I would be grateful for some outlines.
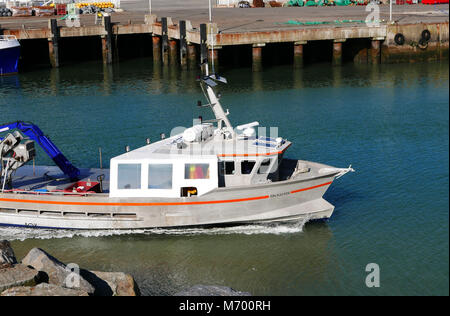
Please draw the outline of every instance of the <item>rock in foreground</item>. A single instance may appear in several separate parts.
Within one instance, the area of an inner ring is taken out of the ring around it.
[[[243,292],[237,291],[229,287],[221,286],[212,286],[200,285],[197,285],[176,294],[173,296],[251,296],[251,294],[247,292]]]
[[[140,296],[140,291],[133,277],[130,275],[120,272],[105,272],[91,271],[93,272],[82,271],[83,277],[91,283],[95,287],[95,291],[94,295],[103,296]],[[87,276],[86,272],[89,273]]]
[[[68,269],[66,265],[50,255],[43,250],[38,248],[33,248],[28,254],[22,261],[23,264],[33,267],[36,270],[45,272],[48,276],[48,283],[62,287],[72,288],[71,284],[70,284],[73,279],[71,277],[72,271]],[[94,294],[95,290],[94,287],[81,276],[79,276],[79,283],[77,289],[81,290],[90,294]]]
[[[76,264],[66,265],[43,250],[38,248],[33,248],[22,261],[22,263],[18,265],[13,250],[8,241],[0,241],[0,296],[87,296],[91,295],[98,296],[140,296],[140,291],[133,277],[127,274],[119,272],[92,272],[79,268]]]
[[[43,283],[33,287],[17,287],[9,289],[3,292],[0,296],[90,296],[87,292],[81,290],[64,288],[56,285]]]
[[[9,242],[5,240],[1,240],[3,241],[0,241],[0,267],[1,267],[5,265],[12,265],[17,263],[17,261],[13,250]]]
[[[23,286],[33,286],[37,284],[39,280],[39,273],[38,271],[21,264],[16,264],[8,267],[0,268],[0,293],[3,291],[12,287]]]

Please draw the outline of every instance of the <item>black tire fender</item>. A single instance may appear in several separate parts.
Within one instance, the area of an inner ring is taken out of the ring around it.
[[[429,30],[426,29],[422,31],[421,35],[421,39],[422,39],[427,42],[431,39],[431,34]]]
[[[405,41],[405,38],[403,34],[401,33],[397,33],[394,38],[394,40],[396,44],[401,46],[404,45]]]
[[[426,40],[422,38],[423,39],[420,39],[418,43],[418,47],[423,50],[425,50],[428,46],[428,41],[426,41]]]

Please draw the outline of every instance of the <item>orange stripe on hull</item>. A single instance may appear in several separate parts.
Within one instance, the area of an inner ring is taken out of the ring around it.
[[[171,206],[194,205],[202,205],[213,204],[232,203],[250,201],[267,199],[270,197],[267,195],[263,196],[238,199],[227,200],[205,201],[179,202],[171,202],[149,203],[111,203],[89,202],[55,201],[51,201],[20,199],[12,199],[0,198],[0,202],[26,203],[33,204],[63,205],[86,206]],[[329,182],[311,187],[310,187],[289,192],[292,193],[290,194],[309,190],[328,185],[333,182]]]
[[[2,202],[31,203],[39,204],[62,205],[89,206],[169,206],[192,205],[213,204],[228,203],[241,202],[248,201],[266,199],[270,196],[262,196],[258,197],[255,197],[239,199],[229,200],[205,201],[189,202],[176,202],[146,203],[107,203],[85,202],[75,202],[53,201],[48,201],[17,199],[6,199],[0,198],[1,203]]]
[[[332,182],[333,181],[322,184],[311,187],[306,188],[292,191],[290,192],[291,194],[300,192],[309,190],[317,188],[328,185],[330,185]]]

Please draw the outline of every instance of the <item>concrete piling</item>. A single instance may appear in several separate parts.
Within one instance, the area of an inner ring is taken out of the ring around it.
[[[187,55],[189,64],[189,68],[194,69],[197,64],[197,50],[195,44],[191,43],[188,43],[187,46]]]
[[[252,69],[255,73],[256,72],[262,71],[262,48],[266,45],[264,44],[253,44],[252,49]]]
[[[233,15],[224,11],[223,16],[216,16],[215,21],[219,24],[209,23],[200,17],[196,17],[195,23],[206,22],[193,29],[191,21],[183,20],[174,25],[170,17],[157,18],[154,14],[146,14],[144,23],[132,14],[126,12],[113,17],[115,24],[111,24],[111,17],[104,17],[102,26],[85,18],[81,27],[58,27],[56,19],[49,21],[49,25],[32,24],[24,19],[12,19],[0,26],[0,33],[15,36],[24,43],[23,51],[31,50],[35,47],[31,40],[38,39],[48,40],[49,60],[53,68],[60,67],[60,58],[59,49],[63,42],[59,39],[64,37],[64,42],[77,41],[84,37],[101,37],[103,62],[109,64],[118,60],[116,52],[111,47],[117,49],[117,44],[122,36],[129,36],[125,41],[139,47],[138,51],[142,54],[147,53],[148,45],[141,45],[132,39],[132,35],[139,35],[140,40],[151,33],[152,37],[154,63],[174,64],[178,62],[181,67],[197,66],[199,61],[204,64],[210,60],[217,64],[219,57],[221,62],[232,62],[235,57],[235,64],[242,64],[242,56],[248,56],[252,44],[252,61],[246,60],[247,66],[251,61],[254,71],[262,70],[262,58],[264,43],[270,43],[270,47],[264,53],[265,61],[272,56],[275,64],[280,62],[280,57],[293,56],[294,68],[302,68],[306,60],[305,55],[316,57],[310,60],[328,60],[332,52],[333,65],[343,64],[343,56],[352,57],[355,63],[367,63],[372,64],[437,60],[448,60],[449,37],[447,20],[435,17],[428,18],[428,23],[409,16],[408,20],[378,28],[368,28],[363,25],[344,24],[337,27],[332,25],[316,30],[299,25],[291,28],[282,28],[263,20],[253,26],[238,27],[227,27],[227,20]],[[417,46],[424,29],[430,30],[431,36],[428,45]],[[394,39],[397,34],[402,34],[406,39],[406,43],[400,43]],[[26,62],[31,54],[24,52],[21,63]],[[266,10],[263,15],[271,16],[270,10]],[[120,47],[125,52],[133,47]],[[217,26],[226,27],[220,33]],[[239,54],[227,54],[237,50]],[[327,45],[333,43],[332,48]],[[416,8],[421,11],[426,9]]]
[[[162,56],[161,55],[161,37],[157,36],[158,35],[153,35],[152,38],[152,42],[153,58],[153,62],[156,64],[160,64]]]
[[[216,37],[219,32],[217,23],[208,23],[207,26],[208,50],[209,49],[208,53],[208,57],[210,68],[211,70],[213,65],[218,67],[219,59],[219,51],[222,47],[217,44],[217,40]]]
[[[379,39],[372,39],[371,44],[370,52],[370,56],[368,60],[370,64],[380,64],[381,62],[381,40]]]
[[[49,27],[51,31],[52,37],[48,39],[49,51],[49,56],[50,62],[53,68],[58,68],[59,66],[59,42],[60,34],[56,19],[52,19],[50,20],[49,21]]]
[[[169,58],[171,66],[172,65],[176,65],[178,62],[178,45],[177,40],[173,39],[170,39],[169,42],[169,54],[170,58]]]
[[[180,64],[182,68],[186,68],[187,66],[188,47],[186,39],[186,21],[182,20],[181,20],[179,25],[180,35]]]
[[[208,54],[209,62],[214,64],[214,67],[218,67],[219,63],[219,51],[220,47],[214,47],[214,49],[211,49],[210,47]]]
[[[337,39],[333,41],[333,55],[332,62],[334,66],[338,66],[342,65],[342,50],[343,42],[345,42],[345,39]]]
[[[162,60],[164,65],[168,65],[169,63],[169,47],[168,28],[167,17],[162,17],[161,22],[162,20],[161,26],[162,24],[162,31],[161,29],[162,37]]]
[[[294,68],[303,68],[304,64],[303,55],[304,57],[304,44],[305,46],[307,42],[305,41],[300,41],[298,42],[294,42]]]
[[[112,62],[112,43],[113,31],[112,27],[111,18],[110,16],[104,16],[103,19],[106,35],[102,35],[101,37],[102,43],[102,49],[103,63],[106,64],[111,64]]]

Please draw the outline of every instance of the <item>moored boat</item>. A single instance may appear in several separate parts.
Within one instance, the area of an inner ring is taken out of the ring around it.
[[[3,75],[13,74],[18,72],[18,66],[20,54],[20,44],[16,37],[12,35],[0,35],[0,76]]]

